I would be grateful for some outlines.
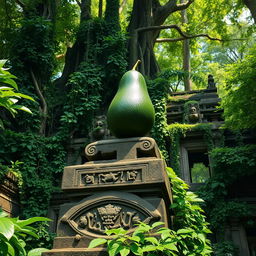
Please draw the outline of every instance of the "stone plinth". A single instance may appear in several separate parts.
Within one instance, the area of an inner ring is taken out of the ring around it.
[[[66,203],[61,206],[57,230],[57,236],[54,241],[54,249],[43,254],[45,256],[55,255],[56,256],[87,255],[96,256],[107,255],[105,248],[86,249],[92,239],[100,237],[106,237],[103,230],[121,227],[132,232],[140,221],[151,224],[156,221],[163,221],[168,227],[171,218],[169,209],[171,202],[171,193],[170,184],[166,173],[164,160],[161,157],[157,146],[153,138],[143,137],[138,138],[120,139],[98,141],[87,146],[85,150],[86,155],[90,162],[80,165],[65,167],[62,182],[62,190],[68,195],[70,203]]]

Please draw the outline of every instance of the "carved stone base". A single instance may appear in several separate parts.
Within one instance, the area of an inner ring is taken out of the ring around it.
[[[134,230],[139,222],[152,223],[156,221],[163,221],[169,227],[171,218],[169,208],[172,201],[170,185],[165,168],[165,162],[161,159],[159,151],[155,142],[152,138],[143,137],[141,138],[117,139],[113,140],[99,141],[91,144],[86,147],[86,155],[91,162],[80,165],[66,167],[63,174],[62,189],[70,197],[70,203],[63,204],[60,209],[59,220],[57,230],[57,236],[54,241],[54,249],[42,255],[46,256],[55,255],[53,256],[65,255],[69,256],[78,255],[102,256],[106,252],[99,249],[94,251],[86,250],[91,240],[100,237],[106,237],[104,230],[109,229],[122,227],[130,232]]]
[[[108,256],[108,254],[105,248],[95,248],[91,249],[85,248],[64,248],[62,249],[53,249],[47,252],[43,253],[44,256]]]

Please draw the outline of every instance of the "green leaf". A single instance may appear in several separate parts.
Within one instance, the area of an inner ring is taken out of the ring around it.
[[[0,211],[0,218],[3,217],[7,217],[8,215],[6,212],[2,211]]]
[[[26,252],[24,248],[25,246],[25,242],[23,240],[19,239],[18,239],[16,235],[13,235],[11,239],[10,238],[10,243],[19,251],[21,255],[26,255]]]
[[[22,233],[22,234],[26,234],[36,238],[38,238],[38,235],[34,232],[30,230],[32,229],[24,228],[20,228],[16,223],[15,225],[15,232],[17,230],[18,231]]]
[[[39,221],[52,221],[51,219],[43,217],[34,217],[30,218],[26,220],[17,220],[16,224],[17,223],[20,227],[23,227]]]
[[[8,246],[6,242],[0,240],[0,255],[4,255],[2,256],[8,255]],[[1,240],[1,236],[0,238]]]
[[[89,248],[94,248],[98,246],[106,243],[108,241],[106,239],[102,238],[95,238],[97,239],[93,239],[90,243],[88,247]]]
[[[145,245],[147,246],[143,246],[142,251],[145,252],[155,251],[156,250],[156,246],[152,245]]]
[[[23,98],[28,99],[32,101],[35,101],[33,98],[27,95],[20,93],[16,93],[15,92],[16,96]]]
[[[7,61],[7,59],[0,59],[0,68],[2,68]]]
[[[18,90],[18,87],[16,83],[13,79],[7,78],[8,79],[4,79],[0,82],[2,82],[11,86],[17,90]]]
[[[166,243],[165,245],[164,243],[164,248],[174,251],[177,251],[178,253],[178,249],[174,243]]]
[[[0,232],[3,236],[7,238],[7,240],[10,240],[11,238],[14,234],[14,224],[9,218],[5,217],[1,217],[0,220]]]
[[[125,256],[129,255],[130,251],[130,249],[126,248],[124,248],[120,250],[120,252],[121,256]]]
[[[15,256],[15,251],[13,247],[10,243],[6,242],[6,244],[8,248],[8,255],[13,256]]]
[[[28,252],[27,256],[41,256],[42,252],[45,252],[49,250],[45,248],[35,248],[37,249],[33,249]]]
[[[163,222],[156,222],[152,224],[152,228],[156,228],[154,227],[165,225],[165,223]]]
[[[123,245],[115,241],[111,241],[108,245],[108,250],[109,256],[114,256],[118,254],[124,247]]]
[[[192,229],[179,229],[177,232],[177,234],[183,234],[192,233],[195,231]]]
[[[153,244],[158,245],[159,243],[159,241],[154,237],[147,237],[146,236],[145,241],[147,241]]]
[[[28,108],[24,106],[20,105],[16,105],[12,106],[12,108],[24,111],[28,113],[32,114],[31,110]]]
[[[105,230],[105,233],[109,236],[113,234],[118,235],[122,235],[127,233],[127,231],[122,228],[117,228],[119,229],[115,229]]]

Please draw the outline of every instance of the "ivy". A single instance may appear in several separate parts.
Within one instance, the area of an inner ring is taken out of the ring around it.
[[[168,126],[168,129],[171,143],[170,146],[170,166],[174,169],[176,173],[180,173],[180,157],[179,153],[180,143],[181,138],[185,138],[188,132],[197,131],[202,132],[204,140],[205,140],[209,150],[213,148],[212,129],[212,125],[209,123],[187,124],[184,124],[176,123]]]
[[[167,113],[166,109],[167,101],[167,97],[169,89],[169,86],[167,81],[161,78],[157,78],[154,80],[147,80],[149,92],[155,111],[155,122],[151,132],[152,138],[153,136],[158,145],[163,157],[167,160],[169,157],[168,151],[166,146],[168,142],[169,135],[167,127]]]
[[[210,222],[214,229],[219,230],[223,228],[225,223],[229,217],[235,217],[240,218],[245,217],[250,218],[255,210],[247,203],[234,198],[230,198],[229,191],[230,185],[231,185],[244,177],[248,177],[256,174],[256,145],[245,145],[247,146],[230,148],[226,147],[222,148],[216,148],[212,150],[210,156],[213,163],[212,167],[213,169],[213,177],[207,181],[205,185],[200,189],[199,193],[206,203],[205,207],[208,213]]]

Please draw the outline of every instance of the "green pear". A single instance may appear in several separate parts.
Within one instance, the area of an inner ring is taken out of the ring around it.
[[[118,90],[109,107],[107,114],[107,120],[108,126],[110,130],[115,136],[119,138],[138,137],[145,136],[151,129],[154,123],[155,113],[153,105],[149,96],[145,80],[142,74],[135,70],[130,70],[124,74],[120,81]]]

